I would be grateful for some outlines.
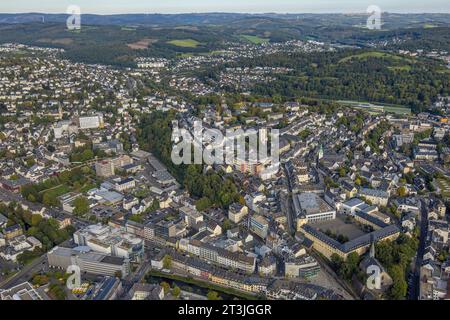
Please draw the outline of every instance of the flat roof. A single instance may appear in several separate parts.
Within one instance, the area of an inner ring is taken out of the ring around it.
[[[297,195],[296,196],[302,212],[306,215],[311,215],[326,212],[334,210],[322,199],[318,195],[314,193],[309,192],[305,192]]]

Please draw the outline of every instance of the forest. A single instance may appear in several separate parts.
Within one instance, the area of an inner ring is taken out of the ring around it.
[[[149,151],[163,163],[174,176],[189,192],[193,197],[197,199],[197,208],[202,211],[211,207],[217,207],[226,208],[234,202],[243,201],[233,180],[222,173],[217,173],[213,171],[204,172],[203,166],[199,165],[176,165],[171,161],[172,143],[171,138],[172,134],[171,123],[175,118],[174,113],[155,112],[144,118],[137,132],[138,142],[143,150]]]
[[[367,50],[343,50],[338,52],[326,52],[311,54],[276,54],[248,59],[243,59],[236,63],[222,66],[225,68],[230,66],[237,67],[253,67],[257,66],[268,67],[287,67],[295,70],[287,74],[278,75],[276,80],[268,85],[264,83],[254,84],[253,94],[272,97],[281,96],[288,100],[303,97],[330,99],[337,99],[390,104],[410,107],[413,111],[418,112],[430,106],[434,102],[438,95],[448,95],[450,91],[450,75],[440,63],[432,60],[414,59],[381,51]],[[217,74],[221,72],[222,67],[203,72],[204,79],[217,79]]]

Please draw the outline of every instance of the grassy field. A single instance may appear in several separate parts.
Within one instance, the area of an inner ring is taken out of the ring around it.
[[[441,193],[444,198],[450,198],[450,183],[449,179],[444,178],[436,179],[441,192]]]
[[[383,106],[383,108],[385,112],[389,112],[399,114],[411,114],[411,109],[406,107],[398,106]]]
[[[182,47],[191,48],[195,48],[202,44],[201,43],[195,40],[191,39],[184,39],[182,40],[173,40],[166,42],[169,44],[171,44],[175,46]]]
[[[266,38],[262,38],[257,36],[249,35],[241,35],[240,38],[245,40],[254,44],[259,44],[266,43],[270,41],[270,39]]]
[[[398,105],[391,105],[379,103],[370,103],[366,102],[350,101],[341,100],[337,102],[343,105],[355,108],[366,110],[370,112],[385,112],[394,113],[398,114],[405,115],[411,114],[411,110],[410,108]],[[364,105],[369,104],[369,107]]]
[[[177,54],[177,57],[180,58],[187,58],[192,57],[195,55],[192,53],[181,53]]]
[[[41,191],[41,193],[46,194],[48,194],[54,197],[57,197],[67,193],[71,191],[71,188],[68,186],[64,184],[62,184],[58,186],[50,189],[48,189]]]
[[[352,55],[344,58],[339,61],[338,63],[343,63],[353,59],[365,59],[373,57],[376,58],[388,58],[393,60],[409,62],[414,62],[414,61],[408,58],[403,57],[388,53],[376,51],[368,51],[370,52],[365,52],[360,54]]]
[[[209,56],[218,55],[222,54],[226,52],[225,50],[215,50],[204,54],[203,55]]]
[[[88,183],[84,185],[79,191],[83,193],[88,191],[92,189],[97,187],[98,186],[94,183]]]
[[[393,71],[409,71],[411,70],[411,66],[407,65],[403,65],[405,66],[401,66],[389,67],[387,68]]]

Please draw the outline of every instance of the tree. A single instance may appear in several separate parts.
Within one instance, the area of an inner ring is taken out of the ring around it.
[[[170,289],[170,284],[166,282],[164,282],[164,281],[160,283],[160,286],[163,288],[164,292],[165,295],[169,293]]]
[[[405,197],[407,194],[407,190],[405,186],[403,186],[397,189],[397,193],[399,197]]]
[[[207,294],[207,299],[210,300],[219,300],[221,299],[218,293],[214,291],[209,291]]]
[[[334,270],[337,271],[339,270],[341,266],[344,262],[344,261],[340,256],[335,253],[331,255],[331,265]]]
[[[33,285],[41,286],[47,284],[49,282],[49,278],[45,275],[35,275],[32,280]]]
[[[405,275],[403,270],[401,266],[397,265],[393,265],[389,271],[390,276],[392,277],[393,283],[393,284],[390,290],[390,296],[392,299],[399,300],[404,299],[407,293],[407,283],[405,279]]]
[[[202,198],[196,202],[196,209],[199,211],[203,211],[211,207],[211,202],[208,197],[204,197]]]
[[[172,265],[172,259],[169,255],[165,255],[163,259],[163,268],[166,269],[170,269]]]
[[[42,218],[42,216],[38,214],[33,214],[31,218],[31,224],[32,226],[36,226],[41,222]]]
[[[55,195],[54,195],[50,192],[46,192],[43,196],[43,204],[45,204],[47,206],[56,206],[58,205],[58,201]]]
[[[57,300],[65,300],[66,298],[66,294],[65,290],[61,285],[57,284],[52,284],[51,286],[50,284],[49,291],[50,295]]]
[[[351,280],[352,276],[359,272],[359,264],[360,258],[358,254],[354,252],[350,253],[345,261],[339,256],[336,254],[331,255],[331,264],[333,268],[341,278],[347,280]]]
[[[175,284],[172,290],[172,297],[173,295],[176,299],[177,298],[179,297],[181,293],[181,289],[177,286]]]
[[[225,218],[223,222],[222,227],[223,232],[227,232],[225,231],[229,230],[233,228],[233,223],[227,218]]]
[[[87,213],[89,210],[89,203],[87,198],[83,196],[80,196],[74,200],[74,204],[75,208],[74,210],[74,214],[78,215],[82,215]]]

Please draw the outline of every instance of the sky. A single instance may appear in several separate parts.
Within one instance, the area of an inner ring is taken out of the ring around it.
[[[442,13],[450,13],[450,0],[331,0],[0,0],[0,13],[22,13],[29,12],[52,13],[65,13],[70,5],[78,5],[83,13],[109,14],[122,13],[181,13],[204,12],[231,12],[264,13],[270,12],[285,13],[358,13],[365,12],[369,5],[377,5],[384,12],[419,13],[425,12]]]

